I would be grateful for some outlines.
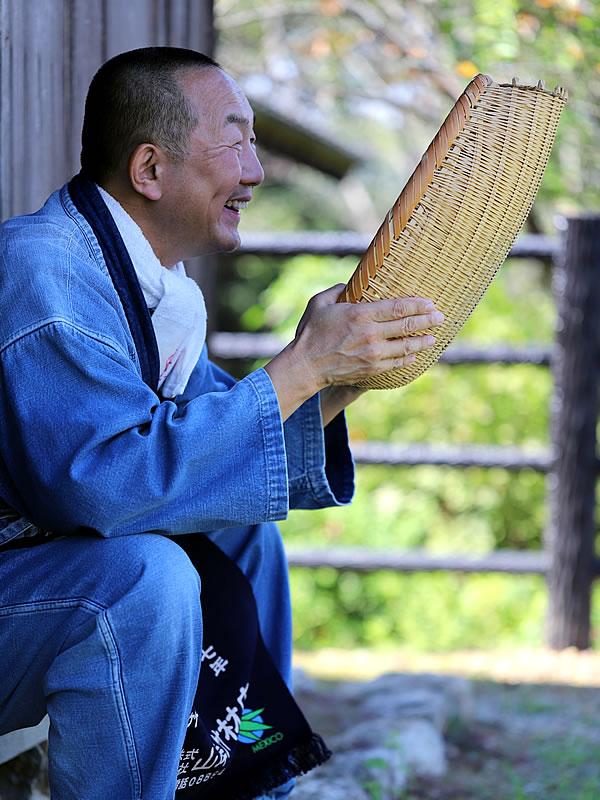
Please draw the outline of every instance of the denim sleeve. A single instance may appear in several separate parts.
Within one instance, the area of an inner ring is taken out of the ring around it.
[[[319,395],[315,395],[303,404],[284,424],[284,431],[288,476],[289,500],[290,508],[318,508],[351,503],[354,491],[354,465],[349,446],[345,416],[342,412],[323,430]],[[182,399],[184,403],[198,391],[198,387],[206,387],[207,383],[219,390],[226,390],[235,384],[235,380],[219,367],[207,359],[201,359],[189,382]]]
[[[150,530],[170,534],[224,528],[286,518],[288,510],[288,491],[286,449],[277,396],[265,371],[260,369],[230,387],[197,396],[179,407],[170,401],[161,401],[136,374],[130,358],[115,346],[68,323],[55,322],[27,333],[3,349],[0,368],[0,411],[3,421],[3,435],[0,439],[0,495],[38,527],[68,533],[90,529],[108,537]]]
[[[319,396],[315,395],[303,404],[284,424],[288,472],[290,508],[307,509],[338,505],[345,505],[351,502],[354,491],[354,465],[349,446],[345,417],[342,412],[323,429]]]

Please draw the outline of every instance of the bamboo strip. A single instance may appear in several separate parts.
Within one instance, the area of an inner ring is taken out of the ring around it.
[[[552,147],[567,92],[560,86],[548,92],[541,81],[535,86],[523,86],[514,78],[511,84],[497,84],[488,76],[476,75],[455,104],[372,241],[348,283],[339,302],[366,302],[388,297],[423,296],[432,299],[445,316],[443,325],[431,331],[437,339],[434,347],[417,355],[414,364],[359,382],[359,386],[382,389],[394,388],[411,382],[438,360],[475,308],[506,257],[533,204]]]

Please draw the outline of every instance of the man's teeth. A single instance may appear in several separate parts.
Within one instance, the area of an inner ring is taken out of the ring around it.
[[[235,201],[230,201],[226,203],[226,207],[236,210],[242,210],[248,207],[248,201],[239,201],[233,200]]]

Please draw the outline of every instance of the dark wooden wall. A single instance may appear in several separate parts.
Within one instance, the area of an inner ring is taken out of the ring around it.
[[[213,48],[212,0],[1,0],[0,10],[0,218],[36,210],[55,187],[59,186],[79,169],[80,134],[85,96],[89,82],[100,65],[118,52],[147,45],[171,45],[187,47],[211,53]]]

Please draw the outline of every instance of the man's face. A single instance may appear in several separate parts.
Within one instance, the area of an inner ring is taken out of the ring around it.
[[[264,173],[255,151],[252,110],[243,92],[227,74],[216,68],[208,68],[200,71],[190,71],[181,77],[181,83],[196,111],[200,122],[189,138],[188,154],[181,163],[169,162],[162,208],[168,237],[178,260],[207,253],[234,250],[240,243],[238,231],[240,212],[252,198],[252,189],[263,181]]]

